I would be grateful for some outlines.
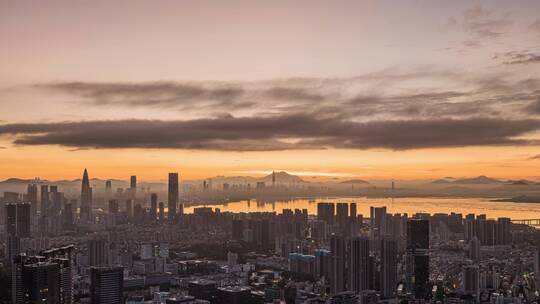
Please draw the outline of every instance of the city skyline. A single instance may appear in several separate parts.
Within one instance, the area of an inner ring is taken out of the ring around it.
[[[137,172],[142,180],[158,180],[171,171],[182,172],[185,179],[199,179],[219,175],[232,176],[272,170],[303,172],[322,178],[420,179],[485,175],[511,179],[539,177],[538,112],[540,18],[535,14],[540,8],[538,1],[521,1],[519,6],[505,1],[460,1],[429,3],[414,1],[343,1],[338,4],[316,1],[257,3],[246,1],[214,3],[162,1],[158,6],[143,1],[103,3],[88,8],[86,4],[60,1],[40,3],[2,1],[0,13],[0,63],[5,68],[0,71],[0,180],[11,177],[57,179],[76,178],[83,167],[91,167],[95,177],[122,178],[128,172]]]

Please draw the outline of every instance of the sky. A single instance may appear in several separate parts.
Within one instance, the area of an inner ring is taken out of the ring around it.
[[[0,1],[0,180],[11,177],[57,179],[79,177],[86,166],[94,177],[124,179],[135,173],[141,180],[164,180],[168,172],[178,171],[186,180],[221,175],[263,174],[272,170],[286,170],[304,176],[377,179],[423,179],[485,175],[501,178],[540,179],[540,1],[175,1]]]

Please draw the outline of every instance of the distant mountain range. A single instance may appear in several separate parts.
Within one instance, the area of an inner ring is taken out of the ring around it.
[[[484,185],[489,184],[500,184],[504,183],[503,181],[482,175],[477,177],[472,178],[452,179],[446,179],[448,178],[440,179],[431,182],[431,184],[456,184],[469,185],[480,184]]]
[[[353,180],[348,180],[340,182],[340,184],[370,184],[370,183],[364,180],[358,179],[351,179]]]

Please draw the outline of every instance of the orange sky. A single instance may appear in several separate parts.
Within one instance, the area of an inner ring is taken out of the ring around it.
[[[321,178],[416,179],[486,175],[499,178],[539,178],[540,130],[540,1],[461,1],[439,2],[393,1],[231,1],[223,2],[183,1],[108,1],[92,3],[55,0],[46,2],[24,1],[0,1],[0,171],[0,180],[11,177],[55,179],[80,177],[86,166],[93,177],[125,179],[134,173],[142,180],[164,180],[168,172],[178,171],[184,179],[284,170]]]

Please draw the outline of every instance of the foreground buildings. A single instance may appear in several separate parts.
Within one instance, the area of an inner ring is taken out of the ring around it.
[[[8,278],[12,303],[336,303],[531,303],[539,300],[540,282],[540,235],[536,229],[523,225],[513,224],[509,218],[489,219],[485,215],[439,214],[390,214],[385,207],[371,207],[369,216],[357,213],[357,203],[318,203],[317,214],[308,214],[307,210],[284,209],[282,213],[269,212],[239,213],[221,212],[219,208],[196,207],[191,214],[184,213],[177,172],[169,174],[165,206],[157,193],[148,193],[132,175],[127,190],[118,189],[113,195],[111,180],[105,184],[105,198],[101,200],[93,195],[88,173],[85,169],[79,199],[71,198],[54,185],[30,185],[26,195],[4,194],[2,242],[4,250],[2,271]]]

